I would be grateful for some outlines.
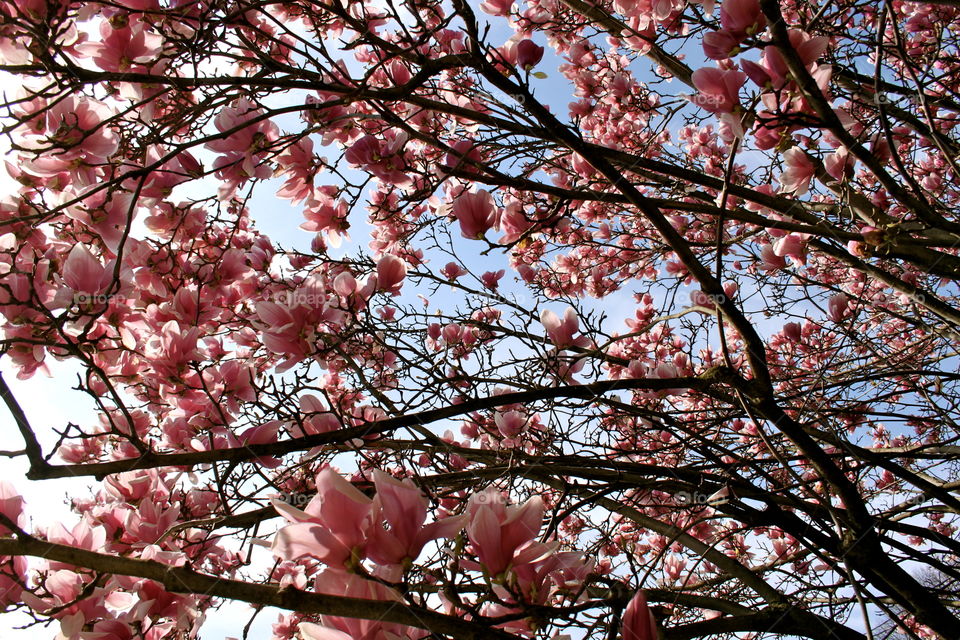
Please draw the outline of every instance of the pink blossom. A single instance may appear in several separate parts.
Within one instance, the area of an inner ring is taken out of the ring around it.
[[[764,269],[770,271],[782,269],[787,266],[786,260],[781,256],[777,255],[773,245],[764,245],[761,251],[761,256],[762,264]]]
[[[668,579],[672,582],[678,582],[687,563],[685,559],[675,554],[671,554],[664,560],[664,568]]]
[[[400,258],[391,254],[384,254],[377,263],[377,289],[389,293],[398,294],[401,288],[407,272],[407,264]]]
[[[553,312],[546,308],[542,313],[540,320],[553,344],[561,349],[572,346],[585,346],[590,342],[584,337],[573,339],[574,334],[579,333],[579,320],[576,312],[571,306],[565,310],[562,320]]]
[[[766,24],[766,20],[761,10],[758,0],[724,0],[721,6],[721,25],[724,30],[738,37],[742,40],[743,36],[750,35],[762,29]]]
[[[496,210],[492,194],[485,190],[473,192],[466,191],[457,196],[452,206],[452,213],[459,223],[462,236],[469,239],[481,239],[489,229],[495,226],[497,217]]]
[[[274,501],[274,508],[291,523],[278,532],[273,544],[274,555],[284,560],[295,560],[306,555],[314,556],[328,566],[342,568],[357,562],[362,558],[371,522],[371,500],[329,467],[325,467],[316,477],[317,494],[308,504],[305,510],[301,511],[283,502]]]
[[[514,200],[510,200],[500,216],[498,228],[504,232],[504,236],[498,241],[502,244],[506,244],[516,242],[532,225],[525,213],[523,206],[520,202]],[[519,265],[517,268],[523,278],[524,268],[528,269],[527,265]]]
[[[801,264],[805,264],[807,251],[807,240],[801,234],[791,233],[780,238],[774,245],[773,251],[775,255],[782,257],[791,257]]]
[[[521,433],[526,429],[528,422],[527,416],[518,411],[509,411],[501,413],[497,411],[494,415],[494,421],[500,434],[507,438],[513,438]]]
[[[692,307],[698,307],[708,309],[712,309],[716,308],[715,297],[709,295],[699,289],[690,292],[690,299]]]
[[[797,147],[792,147],[783,154],[785,167],[779,178],[782,192],[800,195],[806,192],[815,171],[814,166],[805,152]]]
[[[802,336],[801,325],[795,322],[784,323],[782,333],[786,338],[793,342],[799,342]]]
[[[458,279],[461,275],[466,275],[468,271],[455,262],[449,262],[441,269],[440,273],[447,279],[452,281]]]
[[[358,287],[356,279],[351,273],[344,271],[337,275],[333,282],[333,289],[340,297],[347,298],[356,293]]]
[[[494,291],[498,288],[500,279],[504,276],[505,270],[502,269],[495,272],[488,271],[481,275],[481,282],[485,288]]]
[[[523,70],[529,70],[538,64],[541,60],[544,54],[544,48],[535,44],[531,39],[525,39],[518,42],[516,46],[517,60],[516,64]]]
[[[148,31],[144,22],[136,21],[129,22],[123,28],[114,28],[112,21],[104,20],[100,26],[100,37],[98,42],[90,42],[82,44],[78,48],[90,57],[104,71],[122,72],[135,71],[147,71],[145,64],[151,62],[160,52],[164,39],[159,35]]]
[[[715,114],[728,113],[739,107],[739,90],[745,82],[747,76],[739,71],[705,67],[693,72],[691,79],[699,93],[691,98],[692,102]]]
[[[23,527],[23,508],[24,500],[10,483],[0,480],[0,513],[10,521],[20,527]],[[11,533],[7,527],[0,523],[0,535],[7,535]]]
[[[310,640],[397,640],[416,636],[414,630],[400,624],[346,617],[325,615],[321,617],[322,626],[302,622],[300,626]],[[378,582],[366,579],[358,575],[342,571],[327,569],[317,575],[314,581],[314,587],[318,592],[330,595],[382,602],[395,602],[400,603],[404,600],[396,590]]]
[[[463,329],[459,324],[451,323],[444,326],[442,330],[442,336],[445,342],[450,345],[460,342],[463,334]]]
[[[480,4],[481,10],[490,15],[503,17],[508,16],[513,5],[513,0],[486,0]]]
[[[427,513],[428,501],[419,489],[409,480],[398,480],[380,471],[374,471],[374,482],[377,492],[373,502],[373,527],[367,551],[370,558],[381,565],[403,567],[417,558],[428,541],[443,537],[451,537],[464,527],[465,517],[449,517],[424,525]]]
[[[247,98],[240,98],[219,112],[214,121],[216,127],[224,136],[207,143],[206,147],[213,151],[226,154],[231,153],[249,154],[264,151],[279,137],[279,128],[265,116],[263,111]]]
[[[119,147],[119,138],[111,129],[103,124],[114,113],[105,105],[95,100],[75,95],[70,95],[48,107],[44,113],[43,120],[33,125],[37,135],[25,136],[21,144],[26,151],[39,153],[34,158],[26,157],[21,167],[24,173],[37,177],[57,179],[62,173],[69,181],[81,186],[96,183],[100,174],[99,167],[115,154]],[[42,153],[54,148],[56,153]]]
[[[638,591],[628,604],[623,614],[621,634],[622,640],[657,640],[658,635],[655,621],[648,606],[643,591]]]
[[[702,45],[706,57],[716,60],[723,60],[731,57],[737,53],[740,41],[737,37],[725,30],[720,30],[707,33],[703,36]]]
[[[411,184],[411,178],[403,171],[407,166],[403,153],[403,148],[407,141],[407,134],[388,131],[383,142],[371,135],[365,135],[354,142],[345,152],[344,157],[349,163],[362,168],[375,176],[384,183],[400,186],[405,186]]]
[[[777,91],[787,85],[790,75],[782,55],[775,45],[770,45],[765,48],[759,64],[745,60],[741,60],[741,67],[755,84],[763,89]],[[806,33],[792,28],[788,33],[789,41],[806,67],[811,71],[815,62],[825,51],[829,44],[829,39],[825,37],[812,37]]]
[[[329,432],[342,428],[340,421],[323,400],[312,394],[306,394],[300,397],[299,408],[299,413],[304,416],[303,421],[303,429],[304,435],[309,435]]]
[[[83,293],[93,295],[98,294],[106,288],[112,279],[112,273],[105,268],[87,249],[84,245],[78,243],[73,246],[67,258],[64,262],[62,276],[65,283],[76,293]]]
[[[361,167],[374,164],[380,161],[380,142],[373,136],[369,135],[365,135],[355,141],[345,152],[344,157],[350,164]]]
[[[449,169],[456,169],[461,171],[474,173],[476,171],[475,164],[480,164],[483,158],[480,150],[471,139],[460,139],[451,145],[451,151],[446,154],[443,165]]]
[[[828,306],[827,317],[835,323],[839,323],[843,321],[849,307],[849,299],[847,295],[843,293],[837,293],[828,298]]]
[[[312,623],[302,622],[297,625],[303,640],[353,640],[353,636],[338,630]]]
[[[841,147],[834,152],[825,156],[823,162],[825,171],[832,177],[841,182],[849,177],[853,171],[854,160],[850,158],[846,149]]]
[[[506,507],[500,493],[491,489],[470,496],[467,509],[470,520],[466,527],[468,536],[481,565],[490,576],[495,577],[500,575],[516,562],[522,560],[521,554],[524,548],[532,544],[541,529],[544,510],[542,499],[538,496],[531,498],[521,505]]]

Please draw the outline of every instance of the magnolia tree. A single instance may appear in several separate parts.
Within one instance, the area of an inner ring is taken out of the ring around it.
[[[311,640],[457,638],[667,639],[782,636],[839,639],[956,637],[960,544],[957,539],[960,299],[960,167],[960,7],[956,2],[737,0],[485,0],[320,0],[2,0],[0,44],[10,187],[0,202],[0,305],[4,367],[23,381],[60,370],[80,372],[65,398],[99,418],[67,424],[31,424],[29,398],[0,383],[18,443],[7,455],[29,463],[28,479],[78,478],[71,523],[34,524],[43,506],[19,496],[28,480],[13,479],[0,488],[0,603],[65,640],[198,638],[208,611],[231,600],[273,610],[273,637]]]

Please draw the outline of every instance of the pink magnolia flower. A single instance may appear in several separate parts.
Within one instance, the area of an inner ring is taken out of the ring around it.
[[[525,39],[518,42],[516,46],[517,62],[517,66],[524,70],[529,70],[538,64],[541,60],[545,51],[543,47],[536,45],[531,39]]]
[[[247,98],[240,98],[217,114],[214,123],[218,131],[226,135],[206,144],[206,148],[219,153],[239,153],[244,154],[265,151],[279,136],[279,130],[276,124],[264,117],[264,112]]]
[[[699,93],[690,98],[693,103],[715,114],[729,113],[739,106],[739,90],[745,82],[747,76],[742,72],[734,70],[726,70],[708,67],[699,69],[693,73],[691,79]]]
[[[692,307],[698,307],[708,309],[716,309],[716,299],[699,289],[697,289],[690,292],[690,301]]]
[[[481,565],[490,576],[499,576],[511,566],[524,560],[522,553],[525,548],[531,545],[539,533],[544,513],[544,505],[539,495],[531,498],[521,505],[505,506],[503,496],[493,489],[488,489],[472,496],[468,502],[467,511],[470,520],[466,528],[468,537]]]
[[[504,17],[508,15],[513,5],[513,0],[486,0],[480,4],[481,10],[490,15]]]
[[[400,258],[391,254],[384,254],[377,263],[377,286],[378,290],[398,295],[407,272],[407,264]]]
[[[782,257],[791,257],[801,264],[805,264],[807,252],[807,240],[801,234],[791,233],[780,238],[774,245],[773,250],[775,255]]]
[[[531,221],[526,216],[522,203],[515,200],[508,200],[507,204],[500,216],[498,223],[498,229],[504,232],[504,236],[500,238],[499,243],[504,244],[516,242],[532,225]],[[526,265],[518,265],[517,269],[523,278],[523,270],[530,268]]]
[[[258,444],[267,444],[276,442],[278,438],[279,430],[283,423],[277,420],[272,420],[259,425],[254,426],[244,430],[235,437],[235,445],[232,441],[230,446],[244,446]],[[268,468],[276,468],[282,463],[277,457],[264,457],[256,458],[256,462]]]
[[[739,37],[741,41],[743,37],[757,32],[766,25],[766,20],[761,10],[758,0],[724,0],[721,6],[721,23],[723,30]]]
[[[542,312],[540,320],[553,344],[561,349],[572,346],[586,347],[590,341],[584,335],[574,340],[573,335],[579,332],[579,320],[573,307],[567,307],[562,320],[553,312],[547,309]]]
[[[497,217],[496,207],[491,193],[485,190],[481,190],[476,192],[464,191],[457,197],[452,206],[452,213],[459,223],[462,236],[469,239],[480,239],[485,235],[486,231],[495,226]]]
[[[480,164],[483,159],[480,148],[476,146],[472,140],[466,139],[459,139],[451,145],[451,150],[446,155],[443,162],[444,167],[450,169],[457,169],[461,171],[476,172],[475,164]]]
[[[329,406],[320,398],[311,394],[306,394],[300,397],[299,411],[303,416],[303,435],[309,435],[329,432],[342,428],[342,424],[335,414],[331,412]]]
[[[365,135],[354,142],[345,152],[344,157],[349,163],[362,168],[375,176],[385,183],[400,186],[405,186],[411,184],[411,179],[403,170],[407,165],[403,155],[403,148],[407,141],[407,135],[403,133],[386,132],[387,139],[383,142],[371,135]]]
[[[681,557],[675,554],[670,554],[664,562],[664,569],[668,579],[672,582],[678,582],[687,564],[687,561]]]
[[[801,195],[806,192],[815,171],[815,167],[805,152],[797,147],[793,147],[784,153],[785,168],[779,178],[781,192]]]
[[[774,45],[770,45],[765,48],[759,64],[745,60],[741,60],[741,67],[753,82],[763,89],[776,91],[781,89],[787,85],[790,75],[781,53]],[[791,44],[805,66],[812,71],[815,62],[826,50],[829,45],[829,39],[825,37],[813,37],[802,31],[792,29],[787,33]]]
[[[76,294],[95,295],[106,289],[112,279],[112,269],[106,269],[87,249],[83,244],[78,243],[73,246],[67,258],[64,262],[62,276],[65,283]]]
[[[462,339],[464,332],[463,328],[458,323],[451,323],[444,326],[441,334],[445,342],[449,345],[459,343]]]
[[[849,299],[847,295],[843,293],[838,293],[831,296],[828,300],[828,306],[827,317],[832,321],[836,323],[842,322],[846,314],[849,307]]]
[[[802,337],[802,329],[800,324],[795,322],[784,323],[782,333],[787,339],[793,342],[799,342]]]
[[[373,620],[325,615],[321,617],[322,626],[311,623],[301,623],[300,628],[307,640],[397,640],[420,636],[415,629],[403,625]],[[337,570],[327,569],[317,575],[314,581],[316,591],[330,595],[382,602],[402,602],[403,598],[397,591],[379,582],[363,578],[355,574]]]
[[[71,95],[50,107],[45,114],[46,118],[45,129],[50,141],[67,148],[78,147],[90,162],[103,161],[118,150],[119,139],[113,131],[100,125],[113,114],[107,106],[95,100],[76,95]]]
[[[300,636],[305,640],[353,640],[353,636],[338,630],[312,623],[302,622],[297,625],[300,632]]]
[[[380,142],[373,136],[369,135],[365,135],[356,140],[345,152],[344,157],[350,164],[361,167],[377,163],[380,159]]]
[[[10,521],[18,526],[22,528],[24,519],[23,514],[23,507],[24,501],[13,486],[6,481],[0,480],[0,513]],[[9,529],[0,523],[0,535],[7,535],[11,533]]]
[[[494,415],[494,421],[499,432],[506,438],[513,438],[525,430],[528,424],[527,416],[518,411],[508,411],[502,413],[497,411]]]
[[[481,275],[481,281],[483,285],[486,289],[495,290],[498,288],[500,279],[504,276],[505,270],[502,269],[495,272],[488,271]]]
[[[454,262],[449,262],[441,269],[440,273],[449,280],[455,280],[461,276],[465,275],[469,272]]]
[[[761,251],[761,259],[764,270],[770,271],[782,269],[787,266],[786,260],[781,256],[777,255],[773,245],[764,245]]]
[[[715,60],[723,60],[731,57],[738,53],[739,49],[740,40],[734,35],[725,30],[721,30],[707,33],[703,36],[702,45],[706,57]]]
[[[398,573],[419,556],[426,543],[434,539],[451,537],[464,527],[465,516],[449,517],[424,525],[427,513],[428,501],[419,488],[408,479],[398,480],[378,470],[373,473],[376,494],[372,506],[374,523],[367,549],[368,557],[379,564],[396,568]],[[398,579],[399,575],[389,576]]]
[[[40,178],[48,178],[47,185],[51,187],[66,180],[80,186],[93,185],[99,178],[100,172],[99,167],[115,154],[119,147],[119,137],[104,122],[114,114],[108,106],[93,99],[72,95],[57,102],[45,110],[42,122],[31,123],[36,133],[24,137],[20,143],[25,150],[39,152],[35,158],[25,155],[20,167],[24,173]],[[56,153],[43,153],[51,148],[55,149]]]
[[[832,177],[841,182],[852,175],[854,164],[854,159],[849,157],[848,151],[842,147],[834,152],[825,156],[823,161],[826,172]]]
[[[657,640],[658,635],[655,621],[649,609],[643,591],[638,591],[628,604],[623,614],[621,636],[622,640]]]
[[[145,354],[149,359],[152,367],[161,375],[179,376],[184,372],[191,361],[201,360],[202,356],[198,344],[200,332],[198,326],[185,329],[176,321],[170,320],[163,325],[159,334],[150,338],[145,346]]]
[[[315,557],[328,566],[342,568],[356,564],[363,556],[371,521],[371,500],[329,467],[325,467],[316,477],[317,494],[302,511],[280,501],[273,501],[274,508],[292,524],[281,529],[274,540],[273,547],[274,555],[284,560],[294,560],[307,555]]]
[[[376,288],[377,282],[376,277],[369,277],[362,286],[350,272],[344,271],[337,275],[333,282],[333,289],[340,297],[346,306],[346,309],[353,312],[358,312],[366,308],[368,300]]]
[[[90,57],[104,71],[122,72],[133,71],[146,71],[145,64],[153,60],[160,53],[164,38],[157,34],[149,32],[142,21],[131,21],[121,28],[114,28],[112,20],[104,20],[100,26],[100,37],[97,42],[89,42],[79,45],[78,49]]]

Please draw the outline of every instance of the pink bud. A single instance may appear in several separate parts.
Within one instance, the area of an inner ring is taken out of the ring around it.
[[[333,283],[334,291],[339,295],[345,298],[348,297],[356,291],[357,287],[356,279],[348,272],[341,272],[335,279]]]
[[[460,342],[462,333],[462,328],[457,323],[451,323],[442,328],[442,333],[443,339],[449,344],[454,344]]]
[[[459,223],[463,237],[470,239],[478,239],[483,237],[487,230],[493,227],[496,222],[496,211],[492,195],[483,189],[477,192],[463,192],[456,199],[452,207],[452,213]]]
[[[510,411],[503,413],[497,412],[494,417],[495,423],[500,433],[506,438],[512,438],[524,431],[527,424],[527,419],[525,415],[517,411]]]
[[[785,337],[793,342],[799,342],[802,336],[800,323],[790,322],[783,325],[783,333]]]
[[[531,39],[523,39],[517,45],[517,64],[521,69],[528,70],[537,65],[541,60],[544,54],[544,48],[535,44]]]
[[[377,265],[377,288],[382,291],[395,294],[399,292],[407,271],[406,263],[400,258],[391,254],[385,254],[379,261]]]
[[[840,323],[842,321],[849,306],[849,299],[847,295],[843,293],[836,293],[828,299],[828,311],[827,315],[829,319],[836,323]]]
[[[622,640],[657,640],[656,624],[649,609],[643,591],[638,591],[624,611],[622,623]]]

